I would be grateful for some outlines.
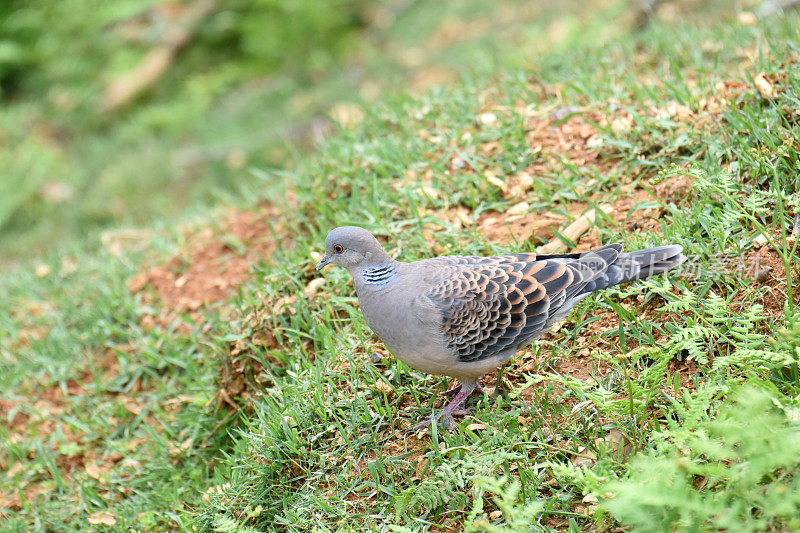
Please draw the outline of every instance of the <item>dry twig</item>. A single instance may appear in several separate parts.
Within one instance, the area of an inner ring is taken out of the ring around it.
[[[144,91],[158,82],[168,70],[181,50],[190,42],[194,35],[194,28],[198,22],[211,13],[216,6],[216,0],[196,0],[187,7],[180,18],[166,31],[161,43],[147,53],[141,62],[132,70],[109,83],[105,90],[98,106],[100,113],[112,113],[128,104]]]

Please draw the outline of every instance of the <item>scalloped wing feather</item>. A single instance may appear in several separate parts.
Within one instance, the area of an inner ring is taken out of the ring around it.
[[[576,297],[586,285],[602,274],[617,257],[621,249],[618,244],[582,254],[566,254],[559,256],[539,256],[535,254],[521,253],[490,257],[450,256],[426,260],[435,264],[436,279],[426,295],[442,313],[441,326],[447,345],[462,362],[478,361],[512,349],[544,332],[551,324],[551,318]]]

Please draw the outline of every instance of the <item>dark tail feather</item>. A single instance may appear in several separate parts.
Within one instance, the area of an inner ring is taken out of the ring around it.
[[[682,253],[682,248],[679,244],[645,249],[620,254],[613,263],[607,268],[605,272],[587,285],[582,292],[591,292],[619,284],[641,279],[670,270],[684,262],[686,258]]]
[[[682,246],[678,245],[669,245],[660,247],[645,249],[622,254],[618,258],[614,265],[620,267],[623,271],[628,270],[627,275],[617,283],[623,283],[644,278],[667,271],[679,265],[687,259],[682,253]]]

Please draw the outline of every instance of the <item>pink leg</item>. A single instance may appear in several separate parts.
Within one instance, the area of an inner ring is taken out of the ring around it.
[[[460,412],[457,410],[472,393],[478,385],[477,380],[472,380],[468,381],[462,381],[460,389],[454,398],[436,415],[428,418],[413,428],[415,432],[431,424],[434,420],[438,423],[441,419],[443,429],[448,430],[452,421],[452,414]]]
[[[453,396],[461,390],[461,383],[459,382],[458,384],[441,393],[448,396]],[[478,381],[473,391],[482,394],[487,394],[485,390]]]

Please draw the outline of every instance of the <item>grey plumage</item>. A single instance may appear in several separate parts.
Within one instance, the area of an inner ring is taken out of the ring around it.
[[[333,229],[326,238],[325,255],[317,266],[317,271],[329,263],[338,264],[348,269],[353,278],[361,309],[367,323],[393,354],[414,368],[428,373],[452,376],[461,382],[460,392],[436,417],[449,416],[478,385],[478,378],[509,360],[515,352],[535,339],[564,317],[574,305],[594,291],[667,271],[685,261],[681,246],[671,245],[623,253],[621,245],[612,244],[584,253],[549,255],[518,253],[490,257],[468,256],[446,256],[405,263],[390,257],[371,233],[359,227],[346,226]]]

